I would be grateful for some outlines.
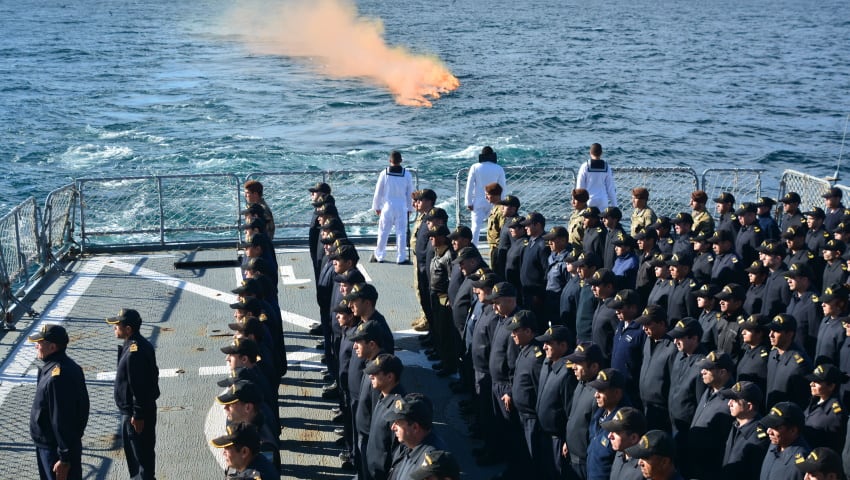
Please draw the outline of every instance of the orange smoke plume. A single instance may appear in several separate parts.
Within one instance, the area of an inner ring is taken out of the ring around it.
[[[338,78],[347,77],[361,78],[388,89],[400,105],[431,107],[431,101],[457,88],[461,84],[437,57],[413,53],[402,47],[388,45],[383,37],[383,24],[379,19],[360,17],[352,0],[286,0],[280,3],[260,2],[241,2],[228,14],[228,23],[233,33],[243,38],[254,52],[306,58],[322,73]]]

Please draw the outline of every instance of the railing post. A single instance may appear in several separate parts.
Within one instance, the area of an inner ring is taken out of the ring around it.
[[[26,256],[23,252],[21,248],[20,235],[20,213],[21,209],[19,207],[15,213],[14,217],[15,225],[15,237],[16,249],[18,264],[19,271],[23,272],[27,272],[26,265]],[[26,281],[28,284],[28,276],[26,276]]]
[[[80,246],[81,254],[85,252],[85,247],[87,243],[85,225],[85,210],[84,187],[84,182],[77,182],[80,204],[80,217],[81,221],[80,228]]]
[[[160,176],[156,176],[157,184],[157,189],[159,205],[159,219],[160,229],[159,227],[160,235],[160,245],[163,246],[165,245],[164,222],[164,209],[162,189],[162,179]]]

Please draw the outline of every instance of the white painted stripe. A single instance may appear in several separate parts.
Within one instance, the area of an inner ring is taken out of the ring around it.
[[[434,362],[429,361],[424,353],[404,350],[398,350],[394,353],[402,362],[405,367],[416,366],[429,369],[430,370],[432,365]]]
[[[177,377],[184,372],[183,370],[174,368],[176,369],[159,369],[159,378],[172,378]],[[117,372],[113,371],[107,372],[101,372],[96,375],[96,380],[109,381],[114,381],[116,376]]]
[[[241,285],[242,281],[244,280],[242,275],[242,271],[240,267],[235,267],[234,270],[236,278],[236,284],[234,285],[238,286]]]
[[[316,321],[316,320],[291,312],[281,310],[282,321],[307,329],[309,329]]]
[[[423,332],[417,331],[413,329],[394,331],[394,337],[399,338],[404,338],[416,336],[424,335],[428,332]]]
[[[108,263],[109,267],[115,268],[140,277],[197,294],[207,298],[220,301],[228,304],[235,303],[238,299],[236,295],[228,292],[224,292],[190,282],[143,267],[123,262],[117,261]]]
[[[287,362],[301,362],[313,358],[320,356],[322,352],[298,351],[296,352],[287,352]]]
[[[227,467],[223,454],[223,449],[214,447],[209,442],[213,439],[226,434],[226,416],[221,406],[214,401],[207,414],[204,425],[204,432],[208,447],[212,455],[223,470]]]
[[[365,266],[363,264],[359,263],[358,263],[357,267],[359,271],[363,274],[364,277],[366,282],[371,283],[372,279],[366,270]]]
[[[229,375],[231,370],[226,364],[221,366],[216,366],[200,367],[198,373],[199,376],[220,375]]]
[[[311,281],[308,279],[297,279],[294,271],[294,267],[290,265],[283,265],[279,267],[280,273],[281,278],[283,285],[296,285],[308,283]]]

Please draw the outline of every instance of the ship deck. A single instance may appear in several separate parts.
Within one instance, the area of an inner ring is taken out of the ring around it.
[[[83,442],[84,479],[116,479],[128,477],[119,432],[120,418],[113,401],[112,388],[118,341],[104,319],[124,307],[137,309],[143,317],[142,333],[157,347],[161,395],[158,402],[157,475],[161,480],[193,478],[221,478],[224,463],[219,451],[209,446],[208,440],[224,433],[225,414],[214,398],[222,391],[215,382],[228,374],[220,348],[229,342],[231,313],[228,304],[236,300],[230,290],[240,282],[239,268],[176,269],[175,261],[215,261],[236,259],[234,249],[195,251],[178,251],[133,255],[91,255],[71,261],[62,273],[41,284],[33,308],[40,316],[20,319],[17,331],[5,332],[0,340],[0,407],[5,417],[0,464],[0,478],[38,478],[34,451],[28,429],[29,412],[35,390],[36,370],[39,365],[34,348],[24,337],[45,322],[65,324],[70,336],[69,355],[84,368],[91,401],[91,414]],[[319,317],[308,250],[277,248],[277,257],[281,270],[280,295],[290,368],[280,389],[279,404],[283,427],[281,450],[283,479],[326,479],[351,477],[354,473],[341,470],[330,409],[336,402],[321,400],[320,352],[314,348],[318,338],[307,334],[308,326]],[[458,408],[459,397],[450,393],[447,380],[435,376],[410,326],[418,311],[412,284],[412,266],[366,263],[360,269],[381,294],[376,307],[385,315],[396,336],[396,353],[406,366],[402,382],[409,392],[425,392],[434,401],[436,430],[460,458],[466,478],[489,478],[496,470],[476,468],[469,450],[476,445],[468,436],[466,424]],[[361,248],[361,257],[368,258],[367,249]]]

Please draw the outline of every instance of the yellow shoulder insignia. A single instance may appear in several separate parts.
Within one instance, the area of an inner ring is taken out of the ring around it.
[[[535,357],[539,358],[539,357],[543,356],[543,352],[538,349],[540,348],[536,348],[535,351]]]
[[[817,295],[813,294],[812,293],[811,300],[812,298],[812,302],[817,303],[819,302],[819,297]]]
[[[692,280],[690,283],[690,287],[693,288],[695,288],[697,286],[696,282]]]
[[[671,238],[668,238],[667,240],[668,244],[673,244],[674,242],[675,241]]]
[[[810,260],[814,258],[814,256],[813,252],[809,251],[807,251],[807,256]]]
[[[761,351],[760,356],[763,358],[768,356],[769,355],[769,351],[765,349]]]
[[[129,350],[130,352],[134,352],[138,351],[138,346],[135,342],[130,345]]]
[[[56,377],[54,376],[59,376],[61,373],[61,369],[58,365],[51,370],[51,376]]]
[[[847,267],[846,263],[842,263],[841,265],[841,269],[844,271],[847,271]]]
[[[738,219],[737,218],[735,214],[730,214],[730,220],[734,221]]]
[[[804,358],[798,354],[796,352],[794,355],[794,359],[797,364],[800,364],[804,362]]]
[[[754,226],[753,231],[757,233],[761,232],[761,231],[760,227],[756,226]]]
[[[833,403],[832,408],[833,412],[837,414],[842,412],[842,409],[839,403],[837,401]]]
[[[602,232],[602,228],[601,227],[597,227],[597,233],[601,233]]]
[[[738,262],[738,258],[734,256],[731,257],[731,261],[732,263],[736,263]]]
[[[715,315],[716,319],[720,320],[719,319],[721,318],[722,314],[721,312],[716,312]]]
[[[828,238],[830,237],[830,233],[825,231],[824,234],[824,238]]]
[[[524,240],[523,243],[524,246],[528,246],[529,243],[528,240]]]
[[[762,439],[767,437],[767,435],[764,429],[760,424],[756,428],[757,438]]]
[[[795,457],[794,460],[795,464],[800,464],[806,461],[802,454],[798,453],[794,455],[796,456]]]

